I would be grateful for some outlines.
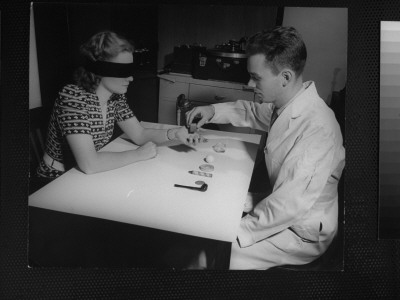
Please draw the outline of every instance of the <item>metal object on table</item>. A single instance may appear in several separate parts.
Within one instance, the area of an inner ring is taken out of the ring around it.
[[[189,173],[193,175],[197,175],[207,177],[212,177],[212,174],[210,173],[198,171],[192,170],[194,171],[189,171]]]
[[[184,126],[188,127],[186,123],[186,112],[190,111],[193,107],[194,107],[190,100],[186,98],[184,94],[180,94],[177,98],[176,106],[177,120],[177,125],[180,126]]]
[[[196,106],[190,100],[186,98],[184,94],[180,94],[177,98],[176,107],[176,113],[177,125],[180,126],[184,126],[188,128],[188,132],[190,133],[194,133],[197,129],[197,123],[200,119],[199,117],[195,117],[192,123],[191,124],[187,124],[186,119],[186,113],[192,109]]]

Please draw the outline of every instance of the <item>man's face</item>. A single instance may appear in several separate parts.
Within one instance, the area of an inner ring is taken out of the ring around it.
[[[249,57],[247,61],[247,69],[250,75],[250,79],[248,85],[255,88],[254,91],[255,91],[256,101],[261,102],[272,103],[276,100],[279,95],[280,89],[280,75],[274,75],[271,69],[265,62],[265,54],[256,54]]]

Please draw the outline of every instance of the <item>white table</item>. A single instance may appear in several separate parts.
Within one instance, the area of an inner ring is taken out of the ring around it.
[[[87,175],[75,168],[70,170],[44,187],[29,196],[29,206],[36,207],[68,213],[105,219],[212,239],[231,242],[235,240],[242,213],[244,203],[250,182],[260,138],[260,135],[204,130],[204,136],[209,140],[193,148],[173,142],[169,142],[159,145],[157,158],[132,164],[118,169],[91,175]],[[213,175],[211,178],[188,174],[191,169],[199,171],[199,166],[206,163],[203,159],[210,153],[215,157]],[[102,151],[121,151],[138,148],[136,145],[121,136],[106,146]],[[195,186],[198,180],[208,183],[208,190],[203,192],[174,187],[174,183]],[[212,148],[218,141],[226,144],[226,153],[216,153]],[[166,128],[175,126],[142,122],[143,127]]]

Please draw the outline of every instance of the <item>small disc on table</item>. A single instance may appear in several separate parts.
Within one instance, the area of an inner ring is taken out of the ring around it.
[[[214,166],[209,164],[204,164],[199,167],[201,171],[208,172],[212,172],[214,170]]]
[[[223,143],[220,142],[216,144],[213,147],[214,151],[218,152],[216,153],[221,153],[225,152],[225,147],[227,146]]]

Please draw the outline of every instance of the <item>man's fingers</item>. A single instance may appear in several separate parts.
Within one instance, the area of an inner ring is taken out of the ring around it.
[[[207,124],[207,119],[205,118],[204,118],[200,119],[200,120],[197,124],[197,128],[201,128],[206,122]]]
[[[193,121],[194,118],[196,114],[196,112],[195,114],[196,108],[195,108],[190,111],[186,113],[186,120],[188,125],[190,125]]]

